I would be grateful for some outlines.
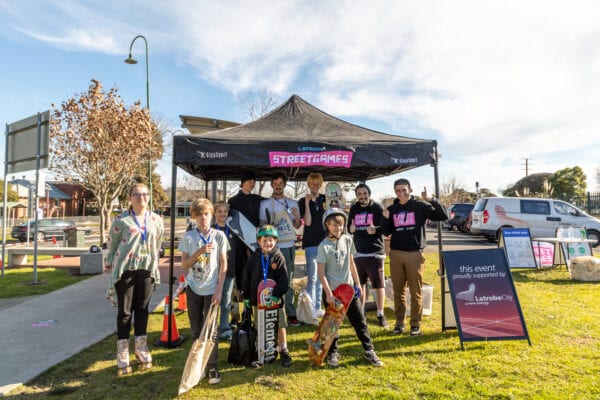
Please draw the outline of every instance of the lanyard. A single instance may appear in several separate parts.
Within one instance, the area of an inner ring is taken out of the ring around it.
[[[283,202],[278,199],[274,197],[273,198],[273,199],[283,206],[284,206],[284,208],[288,213],[291,212],[291,211],[288,206],[287,200],[284,196],[284,202]]]
[[[203,245],[209,244],[211,241],[211,236],[212,228],[210,229],[209,230],[207,237],[203,236],[199,229],[197,227],[196,229],[198,234],[200,238]]]
[[[262,268],[263,274],[263,278],[266,285],[267,279],[267,275],[270,262],[270,255],[264,256],[262,253],[260,257],[261,259]]]
[[[213,227],[225,233],[225,234],[229,239],[229,228],[226,224],[224,227],[220,227],[218,224],[214,224]]]
[[[148,231],[147,220],[148,212],[145,212],[144,217],[144,225],[143,230],[139,223],[137,219],[136,215],[133,209],[131,209],[130,211],[131,215],[132,213],[133,219],[139,229],[142,241],[142,245],[143,244],[145,243],[148,236]]]

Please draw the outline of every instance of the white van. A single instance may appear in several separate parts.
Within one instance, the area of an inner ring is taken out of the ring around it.
[[[588,239],[595,239],[594,247],[600,243],[600,220],[589,215],[570,204],[560,200],[537,198],[503,197],[490,197],[478,199],[472,212],[471,233],[483,235],[491,240],[497,240],[501,228],[516,227],[529,228],[532,237],[554,237],[558,227],[585,227]]]

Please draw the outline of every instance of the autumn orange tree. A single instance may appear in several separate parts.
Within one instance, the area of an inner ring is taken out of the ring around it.
[[[92,192],[98,201],[100,212],[100,237],[102,242],[109,227],[112,201],[129,188],[139,171],[146,170],[149,156],[152,162],[161,158],[163,149],[160,134],[147,109],[142,108],[139,101],[126,108],[115,87],[106,92],[99,81],[93,80],[87,91],[65,101],[59,107],[53,106],[50,135],[50,169],[59,176],[79,178],[87,189]]]

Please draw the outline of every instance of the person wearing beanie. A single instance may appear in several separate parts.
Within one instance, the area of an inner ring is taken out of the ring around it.
[[[428,196],[426,186],[421,194],[422,200],[411,195],[412,189],[410,183],[407,179],[401,178],[394,182],[394,189],[396,197],[392,205],[383,211],[380,225],[384,235],[391,235],[390,244],[390,269],[394,293],[394,306],[396,317],[396,323],[393,334],[402,334],[406,328],[404,322],[406,311],[405,292],[407,284],[411,294],[410,315],[410,336],[416,336],[421,335],[420,325],[422,314],[422,292],[424,265],[423,251],[426,245],[425,226],[427,220],[442,221],[449,219],[445,207],[432,197]]]
[[[252,172],[246,171],[242,174],[241,181],[241,187],[239,192],[228,200],[229,210],[237,210],[247,218],[255,227],[259,227],[259,215],[260,203],[264,198],[257,194],[252,193],[254,189],[256,181],[255,175]],[[242,280],[247,261],[251,253],[251,249],[248,248],[241,239],[236,237],[237,242],[235,246],[235,266],[233,267],[235,271],[235,288],[242,288]],[[237,307],[237,302],[232,303]],[[238,321],[231,321],[235,324]]]

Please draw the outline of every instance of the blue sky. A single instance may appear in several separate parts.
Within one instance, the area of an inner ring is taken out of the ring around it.
[[[454,179],[468,190],[475,190],[475,182],[496,192],[524,176],[524,158],[530,159],[530,172],[552,172],[567,167],[581,165],[588,177],[588,190],[599,190],[594,174],[600,163],[598,154],[600,111],[600,5],[593,1],[428,1],[159,1],[70,1],[0,0],[0,122],[10,123],[49,108],[86,89],[92,79],[98,79],[108,88],[116,85],[126,105],[145,98],[144,41],[135,41],[133,55],[141,62],[133,66],[124,63],[132,38],[141,33],[149,43],[150,110],[179,128],[179,115],[195,115],[242,122],[246,117],[238,99],[245,93],[269,90],[282,102],[294,93],[332,115],[381,132],[438,140],[440,159],[440,183]],[[433,188],[433,168],[424,167],[405,173],[414,186]],[[391,184],[398,175],[371,181],[376,198],[392,194]],[[170,166],[164,162],[159,169],[165,184],[170,180]]]

